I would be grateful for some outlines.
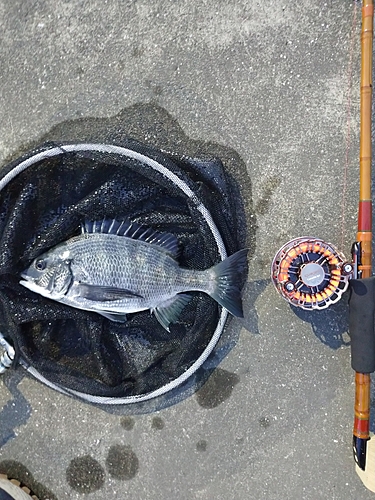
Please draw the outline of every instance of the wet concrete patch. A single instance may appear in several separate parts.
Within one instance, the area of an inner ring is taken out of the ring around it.
[[[83,141],[121,143],[125,137],[134,139],[172,154],[181,154],[186,157],[208,159],[219,158],[223,163],[227,171],[237,182],[238,192],[237,196],[242,199],[243,207],[243,213],[236,216],[243,218],[239,238],[246,242],[246,246],[249,250],[249,260],[255,252],[257,222],[252,197],[252,184],[246,164],[235,150],[217,143],[194,140],[187,136],[175,118],[159,105],[155,103],[144,104],[140,103],[123,109],[116,115],[106,118],[85,117],[66,121],[57,125],[39,139],[39,143],[54,141]],[[276,181],[271,178],[264,187],[263,199],[272,196]],[[19,151],[12,155],[9,161],[37,145],[36,142],[21,146]],[[160,87],[149,82],[149,86],[153,88],[154,94],[162,91]]]
[[[207,409],[211,409],[217,407],[230,397],[235,386],[240,381],[240,377],[236,374],[230,372],[223,369],[217,368],[212,374],[205,384],[196,394],[196,398],[200,406]]]
[[[265,429],[269,427],[271,425],[271,421],[269,417],[265,416],[264,416],[260,418],[259,421],[260,426]]]
[[[125,416],[121,418],[120,423],[123,428],[127,430],[131,430],[133,429],[135,424],[135,420],[131,417],[127,416]]]
[[[202,452],[208,451],[207,450],[208,444],[206,440],[202,439],[196,443],[196,447],[197,451]]]
[[[66,480],[72,489],[80,493],[91,493],[100,489],[103,487],[105,480],[105,472],[101,465],[93,458],[89,455],[78,457],[73,459],[66,471]]]
[[[268,211],[271,199],[276,188],[280,185],[281,181],[280,177],[273,176],[268,178],[263,186],[261,198],[258,201],[255,206],[255,212],[260,215],[265,215]]]
[[[110,448],[108,454],[106,461],[106,467],[109,475],[115,479],[124,480],[129,480],[135,477],[139,469],[139,459],[130,446],[117,444]]]
[[[160,417],[154,417],[152,420],[152,428],[156,430],[159,430],[163,429],[165,425],[164,420]]]

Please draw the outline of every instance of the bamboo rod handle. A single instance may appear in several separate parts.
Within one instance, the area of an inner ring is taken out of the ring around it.
[[[354,409],[355,411],[355,419],[354,428],[356,432],[356,436],[362,439],[368,439],[369,435],[370,397],[370,386],[369,381],[370,375],[366,374],[356,373],[355,378],[356,386],[355,405]]]

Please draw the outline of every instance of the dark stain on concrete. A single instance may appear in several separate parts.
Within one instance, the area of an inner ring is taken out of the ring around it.
[[[133,48],[131,52],[132,57],[137,58],[138,58],[144,55],[145,51],[145,48],[140,46],[137,46]]]
[[[135,477],[139,469],[139,462],[138,458],[130,446],[117,444],[110,448],[108,454],[106,461],[106,465],[109,475],[115,479],[124,480],[129,480]]]
[[[269,417],[265,416],[264,416],[260,418],[259,421],[260,426],[265,429],[269,427],[271,425],[271,421]]]
[[[127,430],[131,430],[134,428],[135,422],[134,418],[127,416],[125,416],[121,418],[120,423],[123,428]]]
[[[152,420],[152,428],[158,430],[160,430],[164,428],[165,424],[162,418],[160,417],[154,417]]]
[[[231,396],[234,387],[240,381],[240,377],[236,374],[230,372],[223,369],[217,368],[213,372],[203,387],[195,394],[199,405],[204,408],[209,409],[217,407]]]
[[[207,448],[208,444],[206,440],[202,439],[197,442],[196,447],[197,451],[202,452],[208,451],[207,450]]]
[[[105,472],[101,465],[95,459],[88,455],[85,456],[77,457],[72,460],[66,471],[66,479],[71,488],[80,493],[91,493],[100,489],[103,487],[105,480]]]
[[[281,178],[274,176],[267,179],[263,187],[261,197],[258,201],[255,206],[255,212],[260,215],[264,215],[268,212],[270,202],[274,192],[281,182]]]

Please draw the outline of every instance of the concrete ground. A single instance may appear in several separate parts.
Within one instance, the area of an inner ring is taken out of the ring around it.
[[[24,375],[21,367],[0,380],[0,470],[30,482],[41,499],[212,499],[219,500],[266,499],[371,499],[374,495],[365,489],[355,472],[351,447],[354,389],[347,332],[348,324],[346,299],[326,311],[311,313],[293,309],[277,294],[270,280],[269,266],[278,248],[292,237],[311,235],[333,242],[348,256],[355,236],[358,192],[360,29],[360,2],[336,0],[262,0],[129,1],[93,0],[0,0],[0,110],[0,162],[4,165],[22,151],[49,138],[80,140],[119,127],[138,140],[170,150],[217,153],[241,182],[249,218],[256,219],[256,235],[249,234],[251,249],[249,280],[244,295],[245,319],[230,322],[235,345],[199,391],[160,411],[138,414],[127,410],[110,413],[56,393]]]

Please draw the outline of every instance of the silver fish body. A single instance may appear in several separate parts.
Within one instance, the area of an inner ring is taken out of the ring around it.
[[[126,220],[121,224],[114,221],[104,221],[99,227],[96,223],[87,224],[83,228],[83,234],[74,237],[56,246],[35,260],[21,276],[25,279],[19,282],[31,290],[49,298],[79,309],[94,311],[114,321],[125,321],[127,314],[149,309],[154,312],[160,323],[168,330],[170,323],[176,321],[181,311],[190,299],[188,291],[199,291],[209,294],[236,316],[242,316],[242,307],[238,285],[233,282],[246,265],[246,250],[242,250],[212,268],[202,271],[180,268],[177,261],[178,243],[174,236],[166,233],[159,233]]]

